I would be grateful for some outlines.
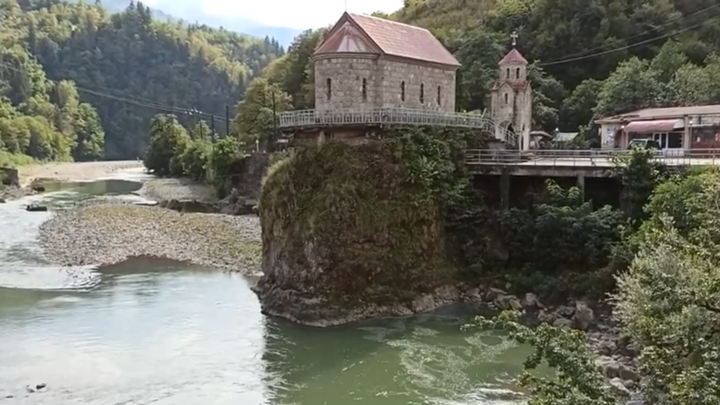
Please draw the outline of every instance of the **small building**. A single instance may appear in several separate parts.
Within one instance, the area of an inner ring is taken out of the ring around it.
[[[455,98],[456,72],[460,64],[450,52],[426,29],[380,18],[353,14],[345,12],[329,32],[314,54],[315,96],[315,109],[319,111],[340,110],[367,111],[380,108],[400,108],[450,112],[455,112]]]
[[[640,138],[656,140],[662,149],[670,152],[691,149],[705,149],[720,148],[720,105],[697,106],[644,109],[601,119],[595,121],[600,127],[601,144],[603,149],[625,149],[631,140]]]
[[[505,133],[515,134],[520,137],[520,149],[527,150],[531,148],[532,106],[532,88],[527,76],[527,68],[528,62],[516,48],[515,38],[517,34],[513,34],[513,47],[498,63],[499,68],[497,80],[491,90],[490,101],[491,120],[496,124],[495,135],[496,139],[502,139]]]

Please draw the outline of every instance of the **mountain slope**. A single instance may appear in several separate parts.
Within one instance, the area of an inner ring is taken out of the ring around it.
[[[105,131],[105,157],[109,159],[135,158],[143,155],[147,144],[147,131],[150,118],[158,112],[181,112],[189,108],[224,116],[225,105],[234,105],[242,96],[247,84],[263,67],[282,54],[281,46],[276,41],[256,39],[222,30],[176,23],[163,22],[153,18],[149,9],[140,3],[130,6],[123,12],[110,15],[99,5],[76,4],[53,0],[24,0],[20,3],[10,0],[0,4],[0,45],[7,48],[18,47],[41,63],[45,76],[54,81],[68,79],[76,82],[82,101],[88,102],[96,108]],[[0,71],[0,95],[8,95],[4,88],[17,86],[16,79]],[[25,74],[33,67],[29,62],[17,62],[12,66]],[[217,121],[218,130],[224,129],[224,123]],[[15,107],[25,108],[21,102],[14,102]]]

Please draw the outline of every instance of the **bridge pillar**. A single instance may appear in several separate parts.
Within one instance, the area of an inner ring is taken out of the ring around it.
[[[510,170],[507,168],[503,168],[500,177],[500,196],[501,208],[505,210],[510,208],[510,189],[511,181]]]
[[[585,201],[585,177],[584,173],[579,173],[577,176],[577,187],[580,189],[582,201]]]

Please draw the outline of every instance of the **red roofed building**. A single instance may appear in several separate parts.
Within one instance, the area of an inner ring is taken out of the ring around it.
[[[516,134],[520,139],[521,149],[526,150],[530,149],[530,132],[532,128],[532,92],[531,85],[527,77],[527,68],[528,62],[514,46],[499,62],[498,78],[491,90],[490,103],[491,116],[496,126],[496,138],[500,139],[502,133],[506,130]],[[517,36],[513,34],[513,40]]]
[[[369,110],[377,108],[403,108],[455,112],[455,90],[456,72],[460,64],[446,48],[426,29],[379,18],[352,14],[346,12],[328,33],[314,54],[315,92],[315,106],[318,111],[337,110]]]

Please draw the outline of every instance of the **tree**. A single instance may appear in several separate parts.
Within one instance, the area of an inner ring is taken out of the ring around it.
[[[274,120],[277,114],[290,109],[290,97],[276,85],[272,84],[265,78],[256,78],[250,85],[244,99],[237,105],[237,114],[232,124],[233,133],[239,135],[242,140],[246,142],[253,142],[257,140],[264,143],[273,132],[274,124]]]
[[[598,103],[593,112],[600,117],[605,117],[624,112],[659,106],[662,95],[656,73],[651,69],[649,63],[634,57],[620,64],[616,70],[605,80],[598,96]]]
[[[152,119],[151,124],[150,140],[147,151],[145,155],[144,164],[147,169],[156,174],[161,176],[172,175],[183,175],[183,169],[180,158],[191,144],[191,140],[186,130],[178,123],[177,118],[173,115],[157,115]]]

